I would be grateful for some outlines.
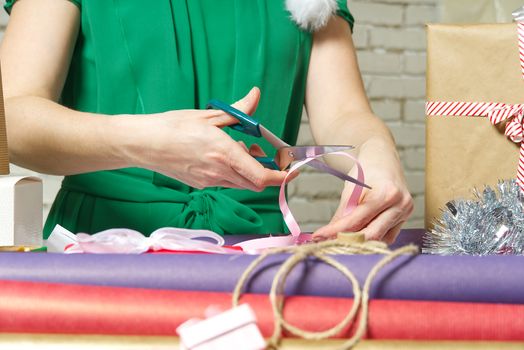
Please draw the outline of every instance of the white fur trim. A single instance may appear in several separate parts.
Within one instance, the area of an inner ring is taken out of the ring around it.
[[[290,12],[293,19],[299,26],[301,28],[306,30],[315,31],[325,26],[338,9],[338,5],[336,0],[286,0],[286,9]]]

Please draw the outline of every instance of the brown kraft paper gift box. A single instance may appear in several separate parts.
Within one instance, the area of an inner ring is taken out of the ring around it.
[[[524,83],[519,58],[517,24],[485,24],[481,25],[428,25],[427,97],[427,101],[459,102],[495,102],[513,104],[524,103]],[[518,164],[519,146],[505,136],[503,127],[494,127],[486,117],[452,116],[426,116],[426,228],[431,228],[435,219],[441,217],[441,210],[448,201],[461,198],[466,199],[472,198],[472,188],[483,189],[485,185],[495,186],[500,179],[516,178]]]
[[[4,175],[9,174],[9,163],[7,145],[7,141],[6,128],[4,106],[3,97],[3,93],[1,81],[1,72],[0,75],[0,175]]]

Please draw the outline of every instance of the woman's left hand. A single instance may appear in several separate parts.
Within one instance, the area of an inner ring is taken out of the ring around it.
[[[403,224],[411,214],[413,210],[413,201],[408,189],[395,151],[385,150],[388,146],[371,139],[368,144],[361,147],[359,158],[365,173],[365,182],[372,187],[372,190],[364,189],[359,205],[349,214],[344,216],[346,204],[355,186],[346,182],[339,206],[330,223],[316,231],[313,236],[315,240],[322,240],[336,237],[338,232],[355,232],[359,231],[365,234],[366,239],[383,241],[389,244],[393,243],[398,235]]]

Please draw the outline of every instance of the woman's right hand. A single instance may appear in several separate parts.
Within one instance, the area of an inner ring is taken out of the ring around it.
[[[279,186],[284,180],[286,172],[266,169],[251,156],[260,154],[260,148],[256,145],[249,150],[243,143],[235,141],[220,128],[238,123],[236,119],[221,110],[176,110],[152,115],[116,117],[116,123],[123,123],[122,128],[132,131],[125,143],[124,153],[129,163],[134,166],[146,168],[176,179],[196,188],[212,187],[217,186],[261,191],[268,186]],[[253,88],[244,98],[232,105],[247,114],[252,114],[256,109],[260,96],[259,88]]]
[[[151,115],[108,115],[76,111],[58,104],[68,74],[79,31],[81,15],[78,7],[69,1],[43,0],[17,1],[12,10],[8,26],[0,46],[0,53],[8,130],[10,159],[15,164],[43,173],[58,175],[69,175],[134,166],[146,168],[177,179],[193,187],[225,186],[259,191],[268,186],[281,184],[286,172],[267,170],[249,155],[261,156],[261,149],[256,147],[248,151],[244,145],[231,139],[221,128],[238,122],[234,118],[220,111],[210,110],[192,110],[172,111]],[[248,114],[255,112],[260,92],[256,89],[234,105]]]

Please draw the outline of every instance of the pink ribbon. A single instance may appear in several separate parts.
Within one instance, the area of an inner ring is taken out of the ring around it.
[[[356,158],[349,154],[342,152],[331,152],[325,154],[315,155],[297,163],[292,166],[289,171],[280,187],[279,200],[280,209],[283,215],[284,220],[292,235],[277,237],[271,237],[255,239],[242,242],[235,245],[241,247],[244,252],[250,254],[257,254],[266,249],[273,248],[284,247],[311,242],[313,234],[303,233],[298,223],[294,217],[287,203],[285,192],[285,187],[289,176],[298,169],[314,159],[324,156],[328,154],[348,157],[354,161],[357,167],[358,172],[357,179],[364,184],[364,173],[361,165]],[[362,193],[363,188],[359,186],[355,186],[344,211],[345,216],[351,213],[358,204]]]

